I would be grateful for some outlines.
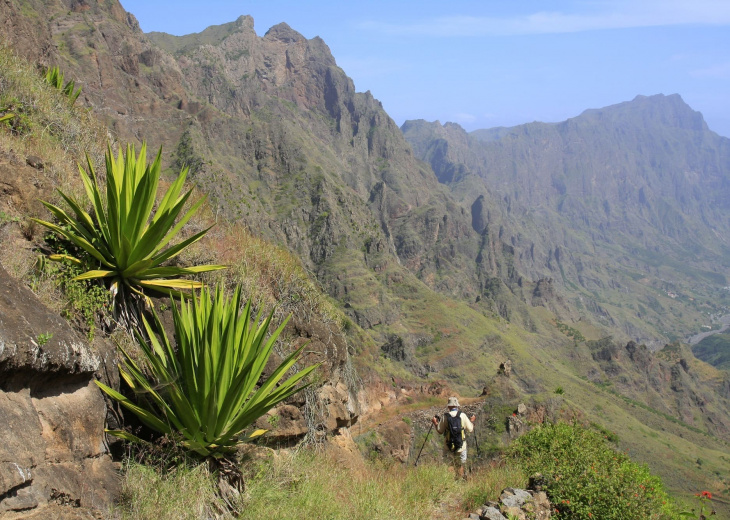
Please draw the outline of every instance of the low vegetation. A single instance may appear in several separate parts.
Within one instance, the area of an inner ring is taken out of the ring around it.
[[[635,463],[625,454],[614,449],[609,445],[602,434],[580,426],[561,422],[539,426],[521,437],[510,446],[509,453],[515,462],[529,474],[539,473],[543,475],[548,495],[555,507],[555,517],[559,519],[642,520],[675,518],[677,514],[676,506],[664,490],[661,480],[651,474],[646,466]]]
[[[692,351],[696,357],[720,369],[730,371],[730,333],[718,333],[705,338],[692,347]]]
[[[109,137],[108,129],[89,111],[72,106],[67,95],[47,82],[31,64],[16,55],[6,46],[0,43],[0,114],[3,120],[0,124],[0,129],[4,127],[10,132],[0,132],[0,150],[6,151],[11,149],[18,154],[33,154],[54,160],[45,166],[44,171],[54,177],[57,185],[67,189],[81,186],[71,173],[79,161],[88,153],[95,167],[103,162],[104,147]]]
[[[68,99],[71,105],[74,104],[81,93],[81,88],[76,89],[74,80],[70,80],[64,83],[64,73],[60,71],[58,65],[47,69],[44,77],[47,83],[62,92]]]

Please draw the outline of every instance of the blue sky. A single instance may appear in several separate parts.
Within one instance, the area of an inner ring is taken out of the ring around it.
[[[178,35],[199,32],[209,25],[227,23],[246,13],[254,18],[256,32],[262,36],[271,26],[284,21],[308,38],[320,36],[328,45],[338,63],[353,80],[358,91],[370,90],[399,125],[408,119],[455,121],[469,130],[519,124],[532,121],[561,121],[590,108],[597,108],[632,99],[638,94],[679,93],[691,107],[702,112],[711,129],[730,137],[730,0],[677,0],[549,1],[544,0],[364,1],[257,1],[209,0],[205,2],[156,0],[121,0],[124,7],[138,18],[143,31],[162,31]]]

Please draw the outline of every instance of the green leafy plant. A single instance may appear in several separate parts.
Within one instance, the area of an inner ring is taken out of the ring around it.
[[[660,479],[650,474],[646,466],[634,463],[627,455],[611,448],[601,434],[576,424],[557,423],[539,426],[518,439],[511,445],[508,452],[527,474],[540,473],[547,479],[545,489],[555,507],[554,519],[641,520],[675,518],[677,514],[676,507],[664,490]]]
[[[38,345],[43,346],[48,343],[53,336],[53,333],[52,333],[46,332],[48,333],[42,333],[37,336],[37,341]]]
[[[16,216],[12,216],[5,212],[1,210],[0,211],[0,225],[2,225],[8,223],[12,223],[19,222],[20,218]]]
[[[142,349],[147,366],[144,371],[124,350],[124,368],[120,368],[121,375],[134,392],[141,396],[140,404],[136,404],[118,392],[97,381],[98,385],[109,395],[133,412],[150,428],[164,434],[179,434],[184,447],[202,456],[221,457],[235,449],[245,429],[274,406],[307,386],[297,386],[299,382],[313,371],[318,365],[307,367],[279,383],[300,357],[304,345],[285,358],[276,370],[261,385],[257,385],[277,339],[287,322],[288,318],[266,339],[273,312],[262,320],[260,311],[253,326],[251,320],[251,302],[247,302],[240,317],[241,291],[239,286],[230,299],[218,285],[214,299],[206,287],[188,302],[181,298],[179,307],[172,305],[176,347],[171,343],[155,311],[152,325],[145,317],[143,321],[149,342],[137,332],[137,339]],[[132,441],[140,441],[137,437],[122,431],[111,431],[113,435]],[[256,430],[248,439],[262,434],[265,430]]]
[[[27,103],[20,100],[15,97],[8,97],[4,98],[0,107],[0,123],[9,128],[11,132],[17,135],[26,135],[31,132],[34,125],[31,119],[30,114],[32,110]]]
[[[66,261],[81,267],[84,271],[75,280],[105,279],[112,294],[115,314],[119,309],[128,321],[137,322],[128,311],[128,305],[135,295],[144,296],[145,289],[179,296],[186,292],[202,286],[201,282],[175,277],[226,268],[220,265],[206,265],[190,267],[165,266],[161,265],[204,236],[209,227],[172,246],[166,247],[199,208],[205,199],[199,200],[176,222],[193,189],[180,196],[188,169],[183,169],[164,195],[153,215],[160,175],[161,148],[151,166],[146,163],[146,143],[137,158],[134,147],[128,144],[125,156],[120,150],[116,161],[110,147],[106,154],[106,196],[104,201],[91,161],[87,158],[89,175],[79,166],[86,193],[93,209],[93,217],[73,198],[59,192],[72,210],[72,215],[52,204],[42,201],[58,221],[59,225],[37,219],[33,220],[57,233],[77,247],[83,254],[75,255],[59,253],[48,256],[51,260]]]
[[[558,395],[562,395],[565,393],[563,387],[561,386],[559,386],[555,388],[554,393]]]
[[[63,81],[64,79],[64,75],[57,65],[46,70],[44,77],[47,83],[59,90],[68,97],[71,105],[73,105],[81,93],[82,88],[75,89],[75,82],[71,79],[64,85]]]
[[[72,320],[85,329],[88,340],[92,341],[95,336],[98,322],[108,324],[109,313],[110,293],[98,280],[76,280],[82,271],[78,265],[47,261],[47,256],[39,255],[32,274],[28,281],[31,288],[36,294],[42,293],[49,288],[53,294],[54,304],[60,304],[62,315],[67,319]],[[70,252],[66,248],[69,244],[60,240],[53,234],[49,234],[46,238],[47,243],[54,249],[62,251],[67,254]],[[55,294],[55,290],[60,290],[64,298],[60,298]]]

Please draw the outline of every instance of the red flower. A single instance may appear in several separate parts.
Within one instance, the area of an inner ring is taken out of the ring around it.
[[[707,499],[710,500],[712,499],[712,495],[711,492],[707,491],[702,491],[701,495],[702,497]]]

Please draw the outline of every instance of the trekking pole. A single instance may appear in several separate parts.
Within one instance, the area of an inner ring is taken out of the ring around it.
[[[417,466],[422,451],[425,446],[426,443],[433,427],[433,423],[431,420],[431,424],[425,439],[419,452],[416,460],[414,466]]]
[[[475,442],[477,454],[477,458],[479,458],[481,457],[478,439],[476,433],[476,428],[472,431]]]

